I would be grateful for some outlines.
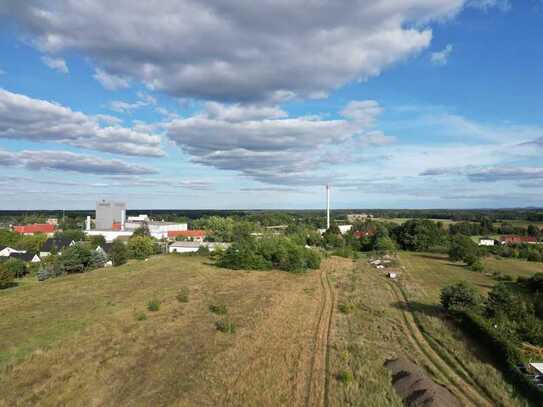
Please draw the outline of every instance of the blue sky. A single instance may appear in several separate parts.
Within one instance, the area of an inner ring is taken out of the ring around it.
[[[84,2],[32,0],[24,3],[6,0],[0,2],[0,195],[0,209],[89,209],[100,199],[125,200],[131,208],[318,208],[324,205],[324,183],[333,185],[332,202],[337,208],[478,208],[540,206],[543,189],[543,80],[543,2],[539,0],[512,2],[501,0],[394,0],[338,2],[263,1],[257,5],[243,0],[227,2],[184,0],[135,5],[129,0]]]

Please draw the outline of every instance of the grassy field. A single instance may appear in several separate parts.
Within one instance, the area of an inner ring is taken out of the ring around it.
[[[196,405],[269,406],[402,406],[391,384],[390,374],[383,365],[387,359],[405,355],[422,366],[435,381],[445,386],[467,405],[526,406],[488,361],[490,356],[466,338],[445,318],[437,304],[440,289],[445,285],[463,279],[471,281],[484,291],[496,283],[490,276],[469,271],[441,256],[401,252],[401,284],[394,283],[368,264],[366,257],[356,261],[334,257],[323,260],[321,270],[303,274],[293,274],[284,272],[230,271],[215,267],[200,257],[164,256],[133,262],[121,267],[68,276],[39,283],[34,279],[25,279],[16,287],[0,291],[0,406],[37,405],[192,406]],[[543,269],[541,264],[509,260],[487,259],[487,271],[526,276]],[[215,328],[220,319],[234,322],[235,333],[224,333]],[[158,310],[150,311],[147,305],[154,300],[160,304]],[[180,292],[188,290],[188,301],[177,299]]]
[[[227,271],[206,264],[204,259],[196,257],[162,256],[143,262],[133,262],[118,268],[97,270],[38,283],[28,280],[18,287],[0,292],[0,333],[2,373],[0,377],[0,406],[29,405],[131,405],[303,405],[308,395],[317,326],[322,294],[320,271],[299,275],[283,272],[259,272]],[[235,334],[218,332],[214,323],[225,318],[233,321],[237,328]],[[210,311],[210,305],[226,305],[227,315],[218,315]],[[189,302],[179,302],[176,297],[181,290],[189,288]],[[158,311],[150,312],[146,306],[153,298],[161,303]],[[334,259],[323,263],[324,270],[334,264]]]
[[[350,385],[336,386],[332,405],[397,406],[401,405],[390,385],[390,377],[383,365],[387,359],[402,356],[406,356],[424,368],[435,381],[445,386],[466,405],[495,406],[527,406],[526,402],[517,396],[513,389],[493,366],[488,355],[453,325],[446,317],[439,306],[439,292],[444,285],[463,280],[470,281],[483,291],[489,290],[495,282],[491,276],[470,271],[460,265],[449,262],[445,256],[409,253],[400,253],[400,260],[402,267],[399,283],[393,283],[382,273],[369,266],[367,259],[361,259],[349,270],[337,275],[338,303],[353,304],[348,313],[338,313],[336,320],[336,331],[333,355],[332,373],[344,371],[353,373],[353,381]],[[527,276],[543,270],[542,264],[511,260],[487,259],[486,269],[514,276]]]

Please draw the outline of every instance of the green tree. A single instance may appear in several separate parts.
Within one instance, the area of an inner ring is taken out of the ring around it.
[[[20,278],[24,276],[27,272],[27,268],[25,262],[19,259],[13,258],[9,258],[4,264],[7,269],[17,278]]]
[[[440,246],[444,244],[446,236],[445,231],[438,226],[435,222],[425,219],[412,219],[399,226],[394,230],[398,242],[401,248],[405,250],[416,251],[425,251],[433,247]]]
[[[455,284],[444,287],[441,291],[440,299],[442,305],[446,310],[455,309],[467,309],[475,307],[481,303],[481,298],[476,288],[467,282],[460,282]]]
[[[396,245],[394,241],[389,237],[387,236],[383,236],[385,237],[381,237],[376,240],[374,249],[378,251],[384,252],[388,252],[395,251],[396,249]]]
[[[89,243],[91,248],[94,249],[95,249],[100,246],[101,247],[103,248],[106,243],[105,237],[102,235],[95,235],[89,237]]]
[[[461,261],[465,261],[470,258],[479,258],[479,249],[476,243],[469,237],[461,234],[458,234],[452,237],[450,246],[449,251],[449,259],[454,262]]]
[[[101,268],[105,266],[105,265],[108,260],[107,256],[101,251],[92,250],[91,253],[91,257],[89,267],[93,269],[96,268]]]
[[[116,239],[112,244],[110,252],[110,257],[112,262],[114,266],[119,266],[126,263],[128,259],[128,250],[126,245],[121,241]]]
[[[0,264],[0,289],[2,289],[10,287],[14,282],[15,277],[15,273],[7,268],[5,264],[1,263]]]
[[[73,273],[85,272],[89,268],[91,261],[91,251],[87,246],[83,244],[78,243],[63,250],[62,254],[59,258],[60,263],[63,270],[68,274]]]
[[[133,236],[128,243],[128,248],[129,256],[132,258],[141,260],[145,259],[154,254],[155,250],[154,245],[154,241],[152,238],[143,236]]]
[[[54,237],[58,239],[73,240],[73,241],[78,242],[82,241],[85,239],[85,235],[83,231],[84,230],[78,229],[66,229],[68,230],[58,231],[55,233]]]
[[[140,227],[135,230],[132,236],[132,238],[139,237],[150,237],[150,231],[148,226],[147,223],[144,222]]]
[[[22,236],[17,233],[13,232],[6,229],[0,229],[0,246],[3,246],[16,247],[21,237]]]

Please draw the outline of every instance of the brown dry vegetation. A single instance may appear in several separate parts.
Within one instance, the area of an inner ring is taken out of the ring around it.
[[[324,394],[313,395],[313,389],[325,389],[326,374],[321,357],[313,358],[319,352],[326,362],[327,322],[331,316],[332,300],[322,283],[322,271],[298,275],[282,272],[259,272],[227,271],[205,264],[202,258],[168,256],[151,259],[147,262],[134,262],[123,267],[60,278],[38,284],[30,283],[0,293],[0,308],[3,312],[0,324],[3,371],[0,380],[0,405],[96,405],[154,405],[204,406],[229,405],[305,405],[310,399],[322,400]],[[226,304],[229,318],[238,326],[235,334],[219,333],[213,324],[219,317],[209,311],[209,304]],[[175,297],[184,286],[190,289],[189,303],[180,303]],[[147,312],[147,301],[155,298],[162,302],[158,312]],[[327,270],[336,260],[324,261],[322,270]],[[146,312],[147,320],[137,320],[135,316]]]

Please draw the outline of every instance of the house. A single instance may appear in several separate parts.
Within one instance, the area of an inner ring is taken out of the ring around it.
[[[46,240],[42,247],[40,251],[40,257],[46,257],[52,254],[52,253],[61,254],[62,250],[67,247],[74,245],[75,241],[71,239],[61,238],[51,238]]]
[[[21,260],[25,262],[37,263],[41,262],[41,261],[40,257],[36,254],[34,254],[29,252],[26,252],[22,253],[11,253],[9,257],[10,258],[20,259]]]
[[[15,226],[13,228],[15,232],[20,234],[27,235],[33,235],[39,233],[45,234],[49,236],[53,235],[55,231],[55,226],[51,224],[46,223],[44,224],[35,224]]]
[[[479,240],[479,246],[494,246],[496,242],[493,238],[487,237],[481,237]]]
[[[112,245],[112,243],[106,243],[96,247],[95,251],[97,252],[101,252],[103,255],[107,257],[109,252],[110,252]]]
[[[376,233],[373,231],[355,231],[354,233],[353,231],[353,236],[359,239],[366,237],[372,236]]]
[[[0,257],[8,257],[12,254],[10,253],[24,253],[27,251],[14,249],[8,246],[0,246]]]
[[[502,236],[501,236],[500,240],[502,244],[507,245],[520,244],[524,243],[533,244],[537,244],[539,240],[535,237],[531,236],[506,235]]]
[[[214,251],[219,248],[223,249],[227,249],[230,245],[230,243],[216,242],[204,242],[182,241],[176,241],[169,246],[168,251],[170,253],[185,253],[196,252],[202,247],[207,247],[210,251]]]
[[[346,225],[338,225],[339,231],[340,229],[341,234],[345,234],[351,230],[352,229],[352,225],[348,224]]]
[[[168,231],[168,238],[172,239],[181,238],[191,241],[203,242],[206,236],[206,234],[205,230],[188,230],[184,231]]]

